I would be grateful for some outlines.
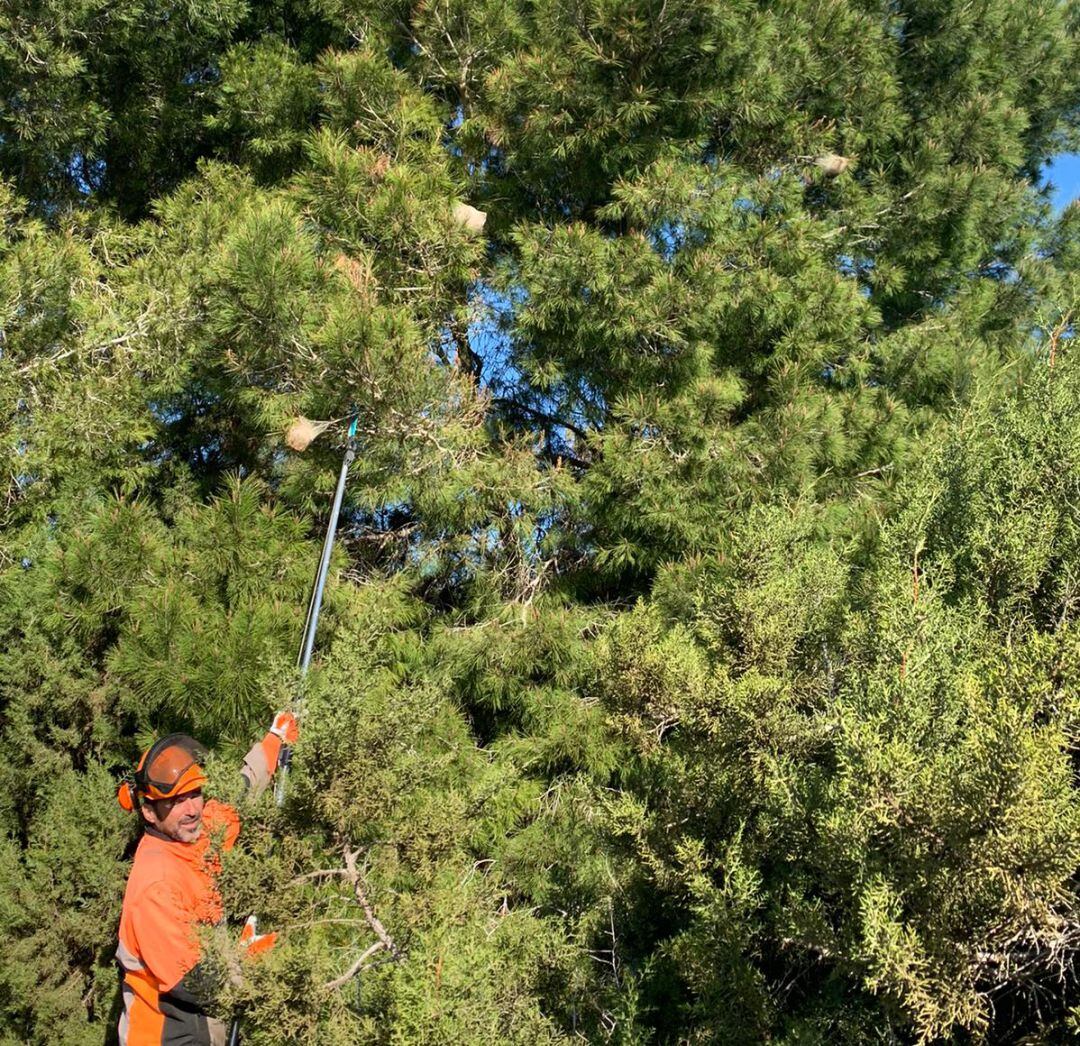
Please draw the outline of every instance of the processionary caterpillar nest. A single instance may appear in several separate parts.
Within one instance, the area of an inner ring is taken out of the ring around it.
[[[454,206],[453,217],[463,228],[472,233],[477,233],[483,230],[487,217],[487,213],[464,203],[459,203]]]
[[[298,416],[290,425],[286,432],[285,439],[285,444],[295,451],[302,452],[327,428],[333,423],[332,421],[316,420],[309,419],[303,416]]]

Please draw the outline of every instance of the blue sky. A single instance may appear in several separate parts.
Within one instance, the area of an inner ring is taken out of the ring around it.
[[[1056,208],[1062,208],[1070,202],[1080,197],[1080,154],[1060,154],[1044,171],[1046,179],[1054,185],[1053,201]]]

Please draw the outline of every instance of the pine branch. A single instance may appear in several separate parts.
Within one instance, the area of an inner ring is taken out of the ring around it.
[[[1052,371],[1055,365],[1056,356],[1059,343],[1061,339],[1069,330],[1072,324],[1072,310],[1067,310],[1049,334],[1049,347],[1048,368]]]
[[[522,403],[510,397],[494,397],[492,402],[525,413],[539,421],[567,429],[575,433],[580,438],[585,440],[588,436],[588,432],[584,429],[559,417]]]

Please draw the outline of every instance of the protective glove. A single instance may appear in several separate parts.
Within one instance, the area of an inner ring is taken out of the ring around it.
[[[277,713],[269,730],[270,733],[275,735],[281,739],[285,745],[292,745],[296,743],[299,734],[297,721],[292,712],[286,710]]]
[[[248,917],[240,935],[240,944],[244,954],[248,957],[253,957],[267,952],[273,948],[276,942],[277,932],[262,934],[257,933],[257,917],[253,915]]]

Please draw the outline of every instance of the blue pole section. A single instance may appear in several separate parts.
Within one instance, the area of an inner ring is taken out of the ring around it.
[[[301,689],[311,660],[324,591],[349,469],[355,458],[355,438],[359,417],[352,419],[348,432],[348,440],[339,475],[307,617],[298,662],[301,679]],[[283,745],[279,757],[275,793],[276,804],[280,806],[284,801],[291,758],[291,750]],[[298,713],[303,691],[297,701]]]

